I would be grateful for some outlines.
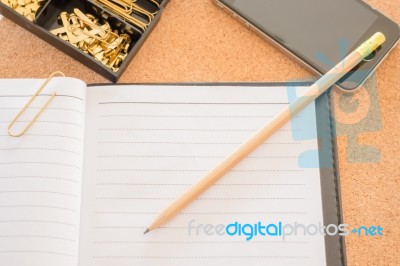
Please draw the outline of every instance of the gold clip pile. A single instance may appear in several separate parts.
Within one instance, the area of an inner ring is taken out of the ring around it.
[[[124,33],[120,34],[119,35],[118,30],[113,30],[110,25],[106,20],[101,20],[90,14],[85,14],[78,9],[74,9],[74,12],[70,14],[63,12],[58,16],[63,26],[57,29],[52,30],[51,33],[70,43],[86,53],[89,54],[116,73],[118,71],[121,64],[128,54],[128,50],[131,42],[129,35]]]
[[[13,9],[20,14],[26,17],[28,20],[34,22],[36,13],[41,6],[45,3],[45,0],[1,0],[2,3],[8,6]]]
[[[136,3],[136,0],[93,0],[98,3],[113,13],[116,14],[126,21],[135,26],[143,32],[147,29],[148,26],[154,18],[158,11],[156,12],[151,12],[142,7]],[[147,0],[153,3],[158,9],[162,1],[152,0]],[[145,22],[131,15],[135,14],[145,20]]]

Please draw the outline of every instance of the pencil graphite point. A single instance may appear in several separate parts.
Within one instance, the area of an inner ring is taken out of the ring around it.
[[[143,234],[145,234],[149,232],[150,231],[147,227]]]

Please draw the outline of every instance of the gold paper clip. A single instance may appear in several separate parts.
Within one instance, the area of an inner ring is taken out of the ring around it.
[[[28,129],[33,125],[38,118],[43,112],[54,98],[56,96],[56,92],[53,92],[49,98],[32,119],[32,120],[28,122],[28,123],[24,129],[18,133],[14,133],[12,130],[13,127],[17,121],[21,116],[29,107],[32,103],[45,87],[54,76],[59,75],[60,75],[64,77],[66,76],[61,72],[57,71],[53,73],[52,73],[36,92],[19,112],[15,117],[8,127],[8,134],[13,137],[19,137],[25,134]]]
[[[109,0],[94,0],[95,2],[100,4],[106,9],[118,15],[124,20],[137,27],[142,33],[146,30],[150,23],[150,21],[148,21],[148,23],[143,22],[127,13],[125,8],[121,7],[118,5],[113,3],[113,1]]]

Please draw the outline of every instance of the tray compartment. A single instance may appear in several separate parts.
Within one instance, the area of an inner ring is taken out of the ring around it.
[[[79,52],[86,56],[89,55],[97,63],[99,62],[113,72],[118,72],[123,62],[135,44],[140,38],[142,34],[131,26],[105,10],[87,1],[75,0],[51,0],[44,10],[41,12],[36,21],[37,25],[48,31],[55,36],[63,41],[68,45],[72,46]]]

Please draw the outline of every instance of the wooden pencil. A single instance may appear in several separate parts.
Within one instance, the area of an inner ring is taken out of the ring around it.
[[[236,150],[221,162],[197,183],[187,190],[183,195],[178,198],[156,218],[152,224],[146,229],[145,234],[159,227],[167,222],[193,201],[247,156],[285,124],[293,117],[297,115],[302,109],[312,102],[362,61],[366,57],[379,47],[385,41],[385,37],[382,33],[377,32],[359,47],[307,89],[304,94],[275,116],[273,117],[271,121],[257,132]]]

